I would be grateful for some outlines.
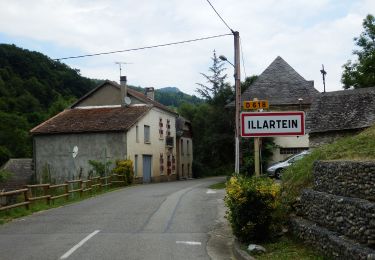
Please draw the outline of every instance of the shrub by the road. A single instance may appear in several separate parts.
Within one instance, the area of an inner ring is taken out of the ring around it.
[[[228,207],[227,216],[232,228],[234,234],[242,243],[250,242],[263,241],[270,238],[278,226],[278,221],[275,216],[274,213],[278,205],[280,190],[279,185],[277,184],[271,179],[263,177],[253,177],[233,176],[227,183],[226,189],[227,193],[225,200],[226,206]]]
[[[112,169],[113,173],[121,175],[125,175],[126,186],[127,185],[132,184],[134,178],[133,163],[131,160],[119,160],[115,162],[117,163],[116,164],[115,168]]]

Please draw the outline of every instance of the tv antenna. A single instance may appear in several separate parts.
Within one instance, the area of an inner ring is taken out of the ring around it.
[[[128,64],[126,65],[130,64],[134,64],[133,63],[123,62],[116,62],[114,63],[119,65],[120,77],[122,76],[122,65]]]

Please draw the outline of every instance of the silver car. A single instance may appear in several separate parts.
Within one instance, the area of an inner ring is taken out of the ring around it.
[[[268,176],[273,177],[275,177],[279,179],[281,178],[283,170],[290,166],[291,165],[295,162],[301,159],[305,156],[311,152],[308,150],[302,152],[291,156],[286,159],[285,160],[272,165],[268,168],[267,167],[267,172]]]

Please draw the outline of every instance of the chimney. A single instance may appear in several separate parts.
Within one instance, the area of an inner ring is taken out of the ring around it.
[[[127,77],[125,76],[120,76],[120,81],[121,97],[121,106],[124,107],[126,106],[125,102],[125,98],[127,95]]]
[[[154,88],[152,87],[147,87],[145,90],[145,94],[149,99],[154,100]]]

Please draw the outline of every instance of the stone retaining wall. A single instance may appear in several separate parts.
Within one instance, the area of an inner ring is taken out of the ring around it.
[[[307,189],[302,192],[301,197],[296,206],[296,212],[300,217],[293,218],[291,222],[291,228],[298,237],[313,245],[317,249],[326,256],[338,259],[375,259],[375,162],[345,161],[329,161],[324,162],[315,162],[313,172],[314,184],[312,189]]]
[[[317,161],[314,165],[314,190],[322,191],[338,195],[366,199],[371,201],[375,201],[375,161],[360,162],[352,161]]]
[[[345,238],[334,232],[332,232],[325,228],[317,226],[315,223],[299,218],[295,218],[291,220],[290,226],[294,234],[301,239],[307,241],[312,245],[319,251],[325,255],[330,258],[337,259],[358,259],[375,260],[375,250],[362,246],[359,244]]]
[[[297,209],[297,214],[305,218],[315,222],[321,226],[323,226],[355,240],[370,247],[375,248],[375,204],[362,199],[343,197],[308,189],[303,191],[301,198],[302,203]]]

